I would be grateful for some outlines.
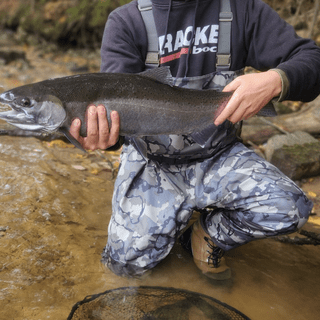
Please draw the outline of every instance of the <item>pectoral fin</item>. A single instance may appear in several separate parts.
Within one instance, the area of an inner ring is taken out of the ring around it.
[[[69,141],[71,143],[76,147],[83,151],[83,152],[87,152],[81,145],[70,133],[68,129],[64,127],[60,127],[58,131],[64,134],[65,136]]]
[[[275,109],[272,101],[271,101],[265,105],[257,114],[259,116],[268,117],[272,117],[277,116],[277,113]]]
[[[198,132],[194,132],[190,134],[190,135],[194,141],[200,145],[203,149],[205,147],[208,140],[212,135],[214,131],[217,128],[213,123],[206,128],[205,129]]]

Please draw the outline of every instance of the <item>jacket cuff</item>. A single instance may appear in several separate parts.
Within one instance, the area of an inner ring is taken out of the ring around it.
[[[116,151],[121,148],[124,142],[124,138],[123,136],[119,136],[119,139],[117,143],[109,148],[105,149],[108,151]]]
[[[286,99],[289,89],[290,84],[286,74],[283,70],[276,68],[270,70],[277,72],[279,75],[281,79],[282,86],[282,90],[280,94],[281,95],[277,97],[278,99],[275,98],[274,100],[275,100],[278,102],[280,102]]]

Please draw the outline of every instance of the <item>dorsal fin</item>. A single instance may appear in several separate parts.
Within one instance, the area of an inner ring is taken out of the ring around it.
[[[163,84],[166,84],[172,87],[174,84],[174,80],[170,71],[170,67],[168,66],[164,67],[162,67],[150,69],[143,72],[139,73],[140,76],[156,81],[157,81]]]

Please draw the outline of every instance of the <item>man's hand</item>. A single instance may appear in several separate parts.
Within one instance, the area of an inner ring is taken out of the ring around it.
[[[223,91],[225,92],[234,91],[234,92],[227,105],[214,121],[215,125],[220,125],[227,119],[234,123],[247,119],[254,115],[273,98],[281,94],[282,84],[280,75],[276,71],[270,70],[268,71],[259,73],[249,74],[238,77],[225,87]]]
[[[84,149],[91,150],[102,149],[106,149],[116,144],[119,138],[120,119],[118,114],[115,110],[111,112],[111,118],[112,124],[110,130],[106,114],[106,108],[102,105],[95,106],[90,104],[87,111],[87,137],[80,136],[80,131],[81,123],[80,119],[75,119],[72,123],[69,131],[72,136],[81,144]]]

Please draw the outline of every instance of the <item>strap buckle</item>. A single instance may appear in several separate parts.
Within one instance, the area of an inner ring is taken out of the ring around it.
[[[138,8],[140,12],[151,10],[152,10],[152,3],[149,1],[138,1]]]
[[[219,17],[219,21],[222,22],[231,22],[233,19],[233,13],[231,12],[220,12]]]
[[[146,57],[145,64],[156,66],[159,66],[159,53],[157,52],[148,52]]]
[[[230,67],[231,63],[231,54],[217,54],[216,62],[216,66],[226,66]]]

